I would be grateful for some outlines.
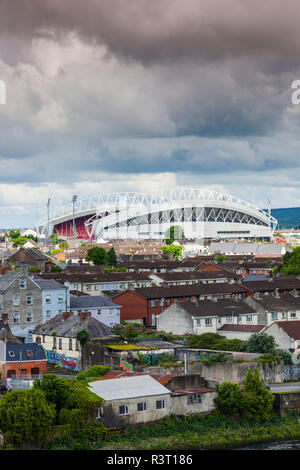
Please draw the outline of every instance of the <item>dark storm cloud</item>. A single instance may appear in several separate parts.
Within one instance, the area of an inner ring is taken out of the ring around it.
[[[8,34],[15,37],[30,38],[45,28],[55,28],[58,35],[69,30],[74,30],[84,37],[107,45],[113,53],[147,62],[152,61],[177,60],[181,58],[201,58],[205,60],[215,60],[229,55],[238,56],[247,54],[254,55],[268,54],[278,56],[283,60],[299,60],[300,34],[299,26],[300,6],[298,0],[226,0],[151,0],[86,0],[84,3],[80,0],[22,0],[21,5],[19,0],[3,0],[0,9],[0,30],[2,35]]]

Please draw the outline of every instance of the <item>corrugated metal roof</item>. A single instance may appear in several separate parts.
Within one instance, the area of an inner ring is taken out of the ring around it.
[[[143,375],[139,376],[121,378],[119,379],[103,380],[96,381],[89,384],[92,392],[107,401],[130,398],[170,394],[170,391],[150,376],[148,375]]]

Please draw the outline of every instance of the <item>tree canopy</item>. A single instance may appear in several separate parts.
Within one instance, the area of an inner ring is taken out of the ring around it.
[[[28,390],[16,390],[8,393],[3,396],[0,401],[0,429],[5,441],[9,443],[18,444],[28,441],[44,442],[47,438],[55,418],[55,405],[47,401],[45,393],[40,389],[30,389]]]
[[[180,240],[184,238],[185,236],[182,227],[175,225],[177,226],[171,226],[170,229],[169,227],[165,233],[165,238],[164,240],[167,245],[173,244],[172,243],[176,240]]]

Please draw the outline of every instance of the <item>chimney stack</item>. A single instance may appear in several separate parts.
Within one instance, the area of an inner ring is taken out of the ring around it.
[[[6,323],[8,323],[8,313],[4,312],[2,314],[2,321]]]
[[[62,312],[62,320],[66,320],[69,316],[73,315],[73,312]]]
[[[86,319],[87,318],[91,317],[91,312],[79,312],[79,318],[80,322]]]

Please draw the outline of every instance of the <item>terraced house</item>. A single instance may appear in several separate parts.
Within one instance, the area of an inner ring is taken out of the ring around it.
[[[30,276],[25,268],[14,271],[6,271],[0,278],[0,313],[7,315],[9,325],[13,334],[18,337],[23,338],[25,342],[32,342],[32,332],[36,326],[43,323],[58,313],[65,311],[69,308],[69,293],[68,288],[53,280],[49,281],[45,281],[37,277]]]

